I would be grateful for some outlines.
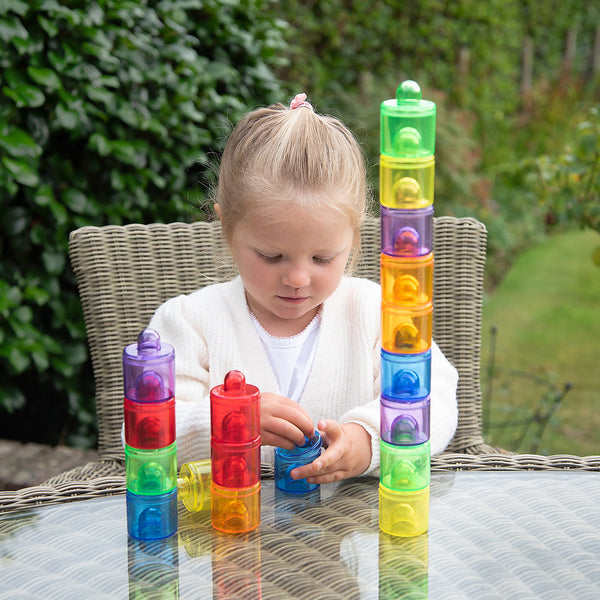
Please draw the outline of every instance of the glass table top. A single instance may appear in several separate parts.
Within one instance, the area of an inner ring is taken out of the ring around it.
[[[209,511],[189,514],[180,502],[178,534],[159,542],[139,542],[127,536],[125,496],[115,496],[39,508],[0,515],[0,599],[20,600],[31,599],[237,599],[442,599],[600,599],[600,473],[545,471],[540,472],[463,472],[432,475],[429,532],[415,538],[396,538],[380,532],[378,525],[378,480],[368,477],[327,485],[308,495],[286,494],[275,489],[271,480],[262,483],[260,528],[247,534],[225,535],[212,530]]]

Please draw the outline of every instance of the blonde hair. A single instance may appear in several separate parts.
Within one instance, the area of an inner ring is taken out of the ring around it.
[[[291,110],[279,104],[255,110],[245,115],[233,129],[222,156],[216,200],[220,208],[220,217],[225,235],[230,241],[236,225],[248,214],[265,220],[275,213],[273,203],[277,201],[277,209],[300,207],[314,209],[316,219],[323,209],[333,209],[347,216],[354,233],[353,254],[357,255],[360,248],[360,227],[365,217],[367,190],[365,164],[359,145],[349,130],[336,118],[317,114],[309,107],[304,106]]]

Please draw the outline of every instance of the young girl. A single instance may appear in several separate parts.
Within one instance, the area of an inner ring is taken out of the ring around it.
[[[316,425],[327,449],[312,464],[293,470],[292,477],[322,483],[363,474],[377,474],[379,463],[380,378],[380,288],[376,283],[344,275],[348,262],[357,257],[360,245],[359,229],[364,217],[367,191],[363,157],[354,137],[339,120],[315,113],[303,94],[296,96],[289,108],[279,104],[249,112],[233,129],[222,158],[215,208],[240,274],[231,282],[209,286],[189,295],[173,298],[159,308],[150,324],[176,351],[176,400],[178,459],[180,463],[210,457],[210,388],[223,383],[225,373],[236,368],[261,391],[261,418],[262,462],[273,462],[273,445],[291,449],[313,435]],[[457,420],[456,387],[458,375],[434,343],[432,347],[431,429],[432,453],[441,452],[453,437]]]

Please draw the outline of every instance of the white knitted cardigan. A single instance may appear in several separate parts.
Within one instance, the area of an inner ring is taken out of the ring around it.
[[[248,310],[241,278],[237,277],[232,281],[203,288],[191,294],[172,298],[158,308],[149,326],[158,331],[162,340],[175,347],[176,379],[176,419],[178,464],[210,457],[210,388],[223,383],[225,374],[234,368],[243,372],[247,382],[257,386],[263,392],[280,393],[277,381]],[[324,303],[315,359],[299,403],[303,406],[316,424],[320,418],[334,419],[342,423],[355,422],[363,426],[372,437],[372,461],[365,474],[378,475],[379,460],[380,382],[380,312],[381,294],[379,285],[364,279],[344,277],[335,293]],[[434,343],[432,348],[431,449],[433,454],[441,452],[453,437],[457,422],[456,387],[459,375]],[[273,448],[262,447],[262,462],[273,462]]]

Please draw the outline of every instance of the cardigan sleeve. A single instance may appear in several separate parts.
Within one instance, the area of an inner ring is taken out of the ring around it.
[[[347,278],[341,284],[338,290],[326,307],[327,311],[323,318],[327,318],[326,346],[330,352],[326,365],[330,372],[339,371],[340,378],[333,392],[335,406],[331,416],[336,416],[340,423],[357,423],[365,429],[371,438],[371,461],[364,475],[377,475],[380,459],[379,436],[380,408],[380,313],[381,295],[379,285],[365,279]],[[336,348],[335,353],[331,354],[331,348]]]
[[[176,376],[175,394],[176,400],[176,431],[178,464],[210,457],[210,389],[208,367],[208,348],[200,327],[196,325],[197,319],[189,296],[179,296],[169,300],[158,308],[149,325],[158,332],[162,340],[172,345],[175,350]]]
[[[363,405],[357,406],[350,409],[340,418],[340,423],[352,422],[361,425],[371,437],[371,460],[367,469],[362,475],[379,476],[380,454],[380,371],[379,365],[380,347],[380,336],[376,335],[373,339],[374,343],[370,351],[372,358],[369,364],[372,365],[372,372],[367,374],[372,385],[371,392],[371,399]]]
[[[457,394],[458,372],[445,356],[435,342],[432,342],[431,371],[430,420],[430,432],[431,454],[436,455],[442,453],[451,441],[457,428],[458,415]]]

